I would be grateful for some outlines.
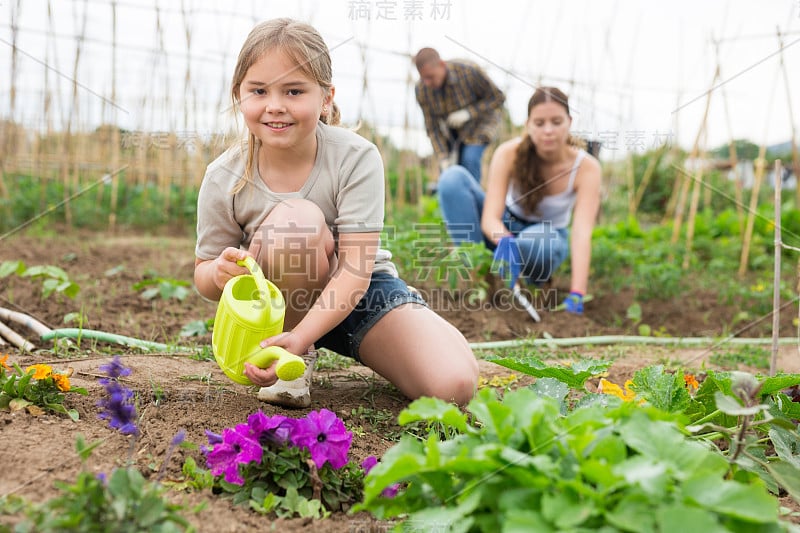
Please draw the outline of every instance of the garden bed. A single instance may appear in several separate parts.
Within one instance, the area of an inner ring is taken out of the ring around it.
[[[93,472],[108,472],[129,458],[129,438],[109,429],[105,420],[98,419],[96,403],[104,395],[99,367],[117,353],[132,371],[124,383],[137,394],[140,432],[131,457],[146,477],[156,478],[170,441],[179,429],[186,430],[186,441],[206,445],[205,429],[217,432],[245,421],[254,411],[300,417],[312,410],[328,409],[337,414],[354,434],[351,456],[359,462],[370,455],[379,457],[397,441],[402,431],[395,418],[408,403],[397,390],[366,367],[334,359],[335,363],[315,373],[311,408],[291,412],[257,401],[252,389],[229,381],[213,362],[196,355],[142,354],[136,350],[83,341],[80,349],[54,352],[17,328],[45,350],[23,355],[7,347],[0,350],[22,366],[37,363],[73,369],[72,386],[87,388],[88,396],[69,394],[65,404],[79,413],[79,421],[52,414],[34,416],[25,411],[0,412],[0,497],[13,494],[38,503],[56,495],[55,480],[72,481],[83,466],[73,448],[77,434],[102,442],[85,466]],[[81,289],[75,300],[55,294],[43,299],[39,281],[11,276],[0,280],[0,306],[28,313],[52,328],[66,327],[64,317],[71,313],[81,313],[81,326],[173,345],[200,346],[210,344],[210,334],[181,338],[181,329],[190,322],[212,318],[216,306],[191,292],[183,299],[145,299],[132,286],[149,276],[190,282],[194,264],[192,240],[180,238],[123,236],[105,237],[92,234],[63,238],[55,236],[10,238],[0,251],[0,261],[21,260],[28,266],[49,264],[61,266]],[[535,324],[523,310],[481,306],[465,309],[435,309],[462,330],[472,343],[549,335],[555,338],[637,333],[636,325],[645,322],[665,336],[722,336],[740,309],[721,306],[713,295],[699,288],[690,299],[641,302],[641,317],[634,323],[626,317],[634,298],[624,290],[615,294],[599,292],[582,316],[542,311],[543,321]],[[542,346],[530,352],[549,361],[569,361],[588,356],[614,360],[606,379],[621,384],[638,369],[657,363],[698,370],[717,367],[762,372],[766,347],[747,350],[716,346],[676,349],[647,346],[583,346],[560,349]],[[273,519],[206,492],[173,492],[170,497],[178,503],[205,504],[205,508],[187,518],[202,531],[237,531],[274,526],[275,531],[300,531],[310,527],[307,519]],[[335,512],[331,518],[312,524],[315,531],[383,531],[388,526],[364,513],[353,516]],[[480,361],[481,377],[502,384],[514,379],[511,388],[531,383],[532,379],[486,361]],[[200,451],[180,448],[172,457],[161,479],[168,482],[181,479],[180,467],[189,455],[202,462]],[[800,372],[796,347],[782,347],[778,367],[786,372]],[[793,335],[791,315],[783,318],[784,336]],[[567,279],[555,279],[552,289],[563,289]],[[437,288],[430,284],[417,284],[424,294]],[[596,388],[598,380],[589,380],[588,389]],[[795,505],[787,498],[782,498],[783,505]]]

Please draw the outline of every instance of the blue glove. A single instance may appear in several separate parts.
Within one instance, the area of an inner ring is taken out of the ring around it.
[[[492,270],[497,272],[499,276],[503,279],[509,278],[509,288],[513,288],[520,276],[522,263],[519,249],[514,236],[505,236],[500,239],[495,250],[493,261]]]
[[[563,303],[564,309],[568,312],[576,314],[583,314],[583,309],[584,297],[581,293],[577,292],[571,292],[565,299]]]

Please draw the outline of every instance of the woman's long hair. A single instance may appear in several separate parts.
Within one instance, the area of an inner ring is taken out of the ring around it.
[[[526,132],[516,151],[510,177],[511,186],[515,188],[519,195],[518,205],[527,213],[536,213],[536,208],[541,200],[545,195],[546,184],[541,173],[541,159],[530,136]],[[552,101],[563,106],[568,116],[570,116],[568,98],[562,91],[554,87],[541,87],[536,89],[529,101],[527,109],[529,118],[532,108],[539,104]],[[580,141],[571,136],[568,141],[570,145],[580,146]]]

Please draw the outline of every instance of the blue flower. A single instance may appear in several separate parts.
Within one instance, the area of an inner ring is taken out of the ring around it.
[[[123,386],[117,381],[119,377],[130,375],[131,370],[122,365],[119,356],[115,356],[109,364],[103,365],[99,368],[106,373],[109,378],[102,378],[98,381],[105,387],[107,397],[100,400],[97,404],[101,409],[99,418],[109,420],[109,426],[120,431],[123,435],[138,435],[139,431],[136,425],[136,411],[133,401],[133,393],[130,389]]]

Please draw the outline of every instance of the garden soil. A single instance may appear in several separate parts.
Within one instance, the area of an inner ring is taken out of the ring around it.
[[[6,345],[0,350],[22,366],[46,362],[58,369],[73,368],[72,385],[87,388],[89,396],[68,395],[66,405],[79,411],[79,421],[50,414],[35,416],[26,411],[0,412],[0,496],[17,495],[36,502],[56,496],[55,480],[72,481],[81,468],[104,473],[132,458],[146,476],[169,483],[180,479],[180,467],[189,455],[203,463],[199,450],[178,449],[166,466],[162,463],[169,443],[179,429],[185,429],[188,442],[206,444],[204,430],[219,431],[243,422],[255,410],[298,417],[323,407],[334,411],[355,433],[350,456],[359,461],[370,455],[381,456],[402,434],[395,417],[409,402],[393,387],[368,368],[356,364],[316,370],[310,409],[287,410],[257,401],[252,387],[241,386],[227,379],[214,362],[187,355],[145,354],[137,350],[83,340],[79,350],[56,350],[35,338],[32,332],[16,325],[15,329],[37,345],[38,350],[25,355]],[[74,232],[65,235],[15,236],[1,242],[0,261],[21,260],[27,265],[58,265],[81,287],[75,300],[58,295],[42,298],[40,282],[12,276],[0,280],[0,306],[29,314],[51,328],[76,327],[75,321],[65,324],[67,314],[81,313],[84,327],[172,345],[210,345],[210,334],[181,338],[180,331],[189,322],[213,318],[216,306],[191,291],[184,300],[145,299],[132,286],[149,276],[191,282],[194,264],[192,239],[178,237],[83,234]],[[587,304],[584,316],[541,310],[542,321],[536,324],[522,309],[509,305],[508,292],[501,290],[480,301],[470,297],[436,300],[445,292],[431,283],[410,280],[429,300],[431,307],[461,330],[474,343],[525,338],[637,334],[636,324],[646,323],[662,336],[726,336],[740,309],[720,304],[717,297],[699,286],[690,299],[641,302],[641,322],[626,319],[634,295],[627,290],[599,295]],[[198,493],[173,491],[170,496],[177,502],[203,508],[187,517],[200,530],[218,533],[254,530],[278,531],[363,532],[389,530],[391,523],[376,521],[366,514],[335,513],[327,520],[279,519],[258,514],[205,491]],[[709,359],[722,345],[683,349],[617,345],[562,348],[529,348],[529,353],[551,361],[570,361],[582,356],[613,359],[608,378],[620,384],[641,367],[662,363],[701,371],[715,367]],[[123,363],[134,371],[124,382],[137,393],[141,435],[132,450],[129,439],[109,429],[97,416],[96,403],[102,396],[99,367],[115,354],[124,355]],[[481,377],[520,386],[532,381],[497,365],[480,360]],[[103,441],[83,466],[73,449],[77,434],[83,434],[88,442]],[[781,347],[778,368],[788,372],[800,372],[797,347]],[[563,295],[569,281],[563,274],[544,290],[544,294]],[[796,334],[790,315],[781,320],[783,337]],[[0,522],[14,523],[17,517],[0,517]],[[761,372],[765,370],[740,366],[742,370]],[[596,380],[589,381],[586,388],[596,389]],[[781,503],[794,506],[786,497]],[[751,330],[741,336],[755,336]]]

